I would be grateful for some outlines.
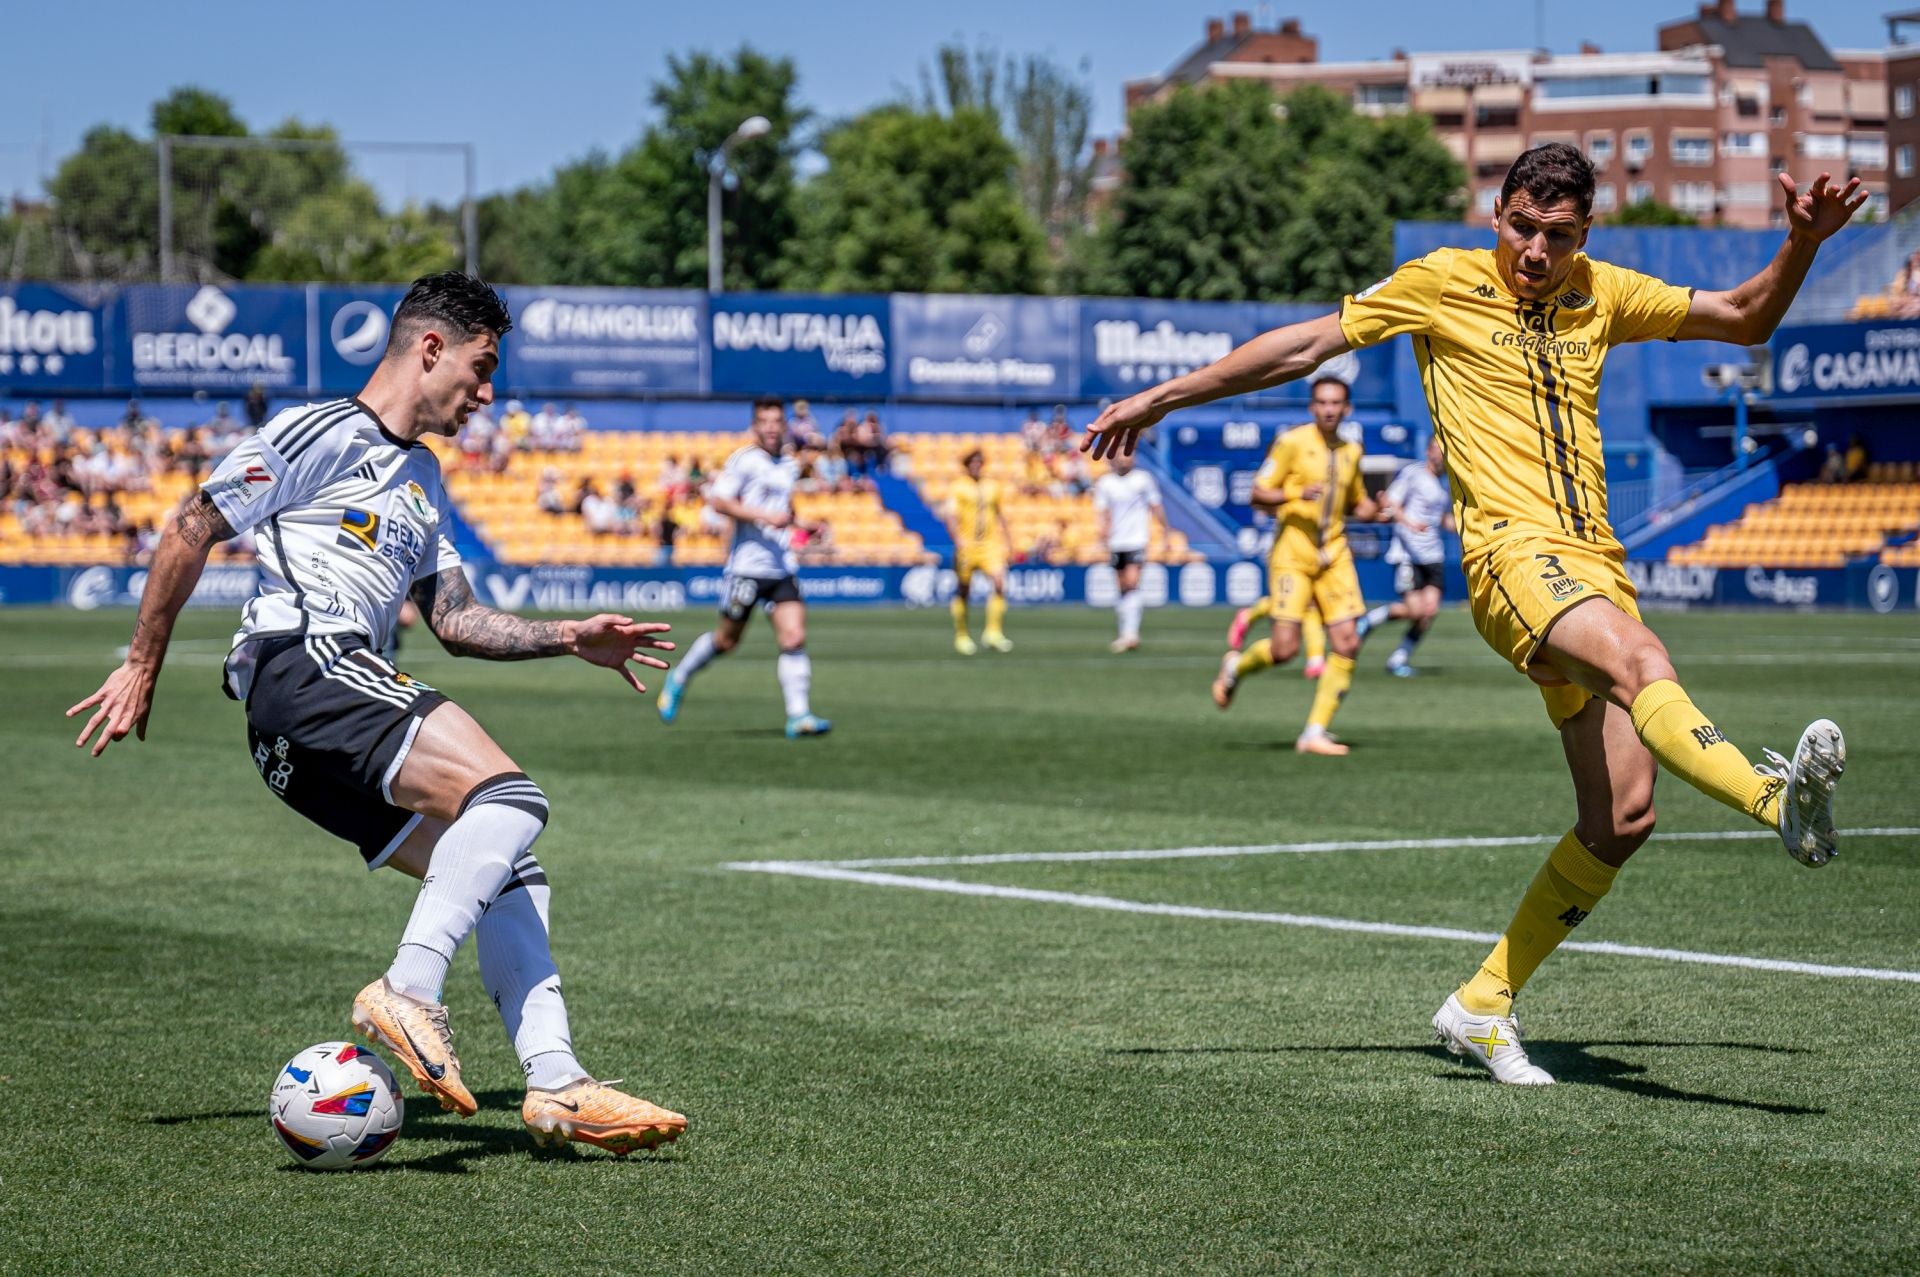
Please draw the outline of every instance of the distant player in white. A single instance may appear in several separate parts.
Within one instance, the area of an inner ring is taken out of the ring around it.
[[[1116,577],[1118,636],[1110,646],[1111,652],[1120,653],[1138,648],[1142,606],[1139,589],[1142,565],[1151,544],[1153,529],[1157,527],[1165,545],[1166,529],[1159,486],[1151,474],[1136,468],[1133,456],[1124,454],[1112,458],[1110,470],[1096,481],[1093,491],[1100,540],[1107,548]]]
[[[441,1105],[469,1117],[478,1105],[463,1080],[441,994],[451,960],[468,933],[476,935],[481,974],[528,1078],[522,1119],[539,1141],[581,1139],[622,1154],[677,1138],[686,1118],[595,1081],[578,1063],[548,939],[549,880],[531,849],[549,817],[545,795],[464,709],[378,656],[409,596],[448,652],[498,661],[571,654],[614,671],[644,692],[628,663],[667,668],[643,649],[671,650],[661,625],[604,613],[584,620],[527,620],[476,603],[448,533],[449,502],[425,434],[453,437],[467,417],[492,400],[491,380],[511,318],[497,293],[474,277],[449,272],[417,280],[394,312],[386,353],[359,397],[285,410],[241,444],[180,507],[156,550],[126,661],[67,716],[95,709],[75,744],[99,754],[133,730],[142,740],[172,629],[215,544],[252,528],[259,546],[261,585],[247,606],[224,672],[228,694],[244,703],[253,761],[270,791],[306,818],[358,846],[370,869],[388,865],[423,881],[393,963],[354,998],[351,1019],[361,1034],[386,1046]]]
[[[797,578],[797,562],[788,539],[796,522],[790,501],[799,471],[797,459],[783,454],[788,430],[785,403],[778,396],[766,396],[755,401],[750,429],[754,442],[732,454],[705,494],[709,509],[733,521],[733,539],[726,565],[718,626],[692,642],[682,662],[664,682],[657,705],[662,722],[675,722],[688,683],[708,662],[735,649],[756,606],[768,609],[779,648],[776,670],[786,709],[786,735],[791,739],[822,736],[831,731],[831,721],[814,715],[810,707],[811,662],[806,652],[806,609]]]
[[[1393,521],[1393,537],[1385,559],[1396,566],[1395,587],[1402,601],[1370,610],[1358,625],[1362,637],[1371,629],[1394,619],[1408,619],[1409,628],[1387,662],[1386,670],[1399,677],[1413,677],[1417,672],[1410,662],[1411,654],[1435,621],[1443,596],[1445,549],[1443,532],[1453,528],[1452,499],[1446,476],[1444,445],[1437,434],[1429,440],[1424,461],[1407,464],[1386,489],[1386,506]]]

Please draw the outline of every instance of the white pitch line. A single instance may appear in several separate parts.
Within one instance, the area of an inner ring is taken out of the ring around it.
[[[1254,922],[1331,931],[1492,944],[1497,934],[1452,928],[1376,922],[1314,915],[1231,910],[1121,899],[1112,897],[864,871],[815,862],[732,862],[722,867],[738,871],[829,880],[970,896],[1030,901],[1125,913],[1199,919]],[[1825,977],[1920,983],[1920,971],[1858,967],[1611,943],[1567,941],[1560,949],[1691,964],[1731,967]]]
[[[1552,845],[1562,834],[1541,835],[1369,840],[1337,840],[1249,845],[1206,845],[1181,848],[1010,853],[854,859],[812,862],[830,867],[856,869],[945,867],[1027,863],[1062,863],[1159,860],[1369,851]],[[1652,841],[1724,841],[1777,839],[1778,834],[1760,828],[1751,830],[1655,833]],[[1891,836],[1920,836],[1920,827],[1888,827],[1842,830],[1840,837]]]

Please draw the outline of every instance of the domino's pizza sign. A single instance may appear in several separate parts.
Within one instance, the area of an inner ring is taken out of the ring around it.
[[[306,290],[299,289],[235,286],[224,289],[210,284],[201,286],[152,286],[129,288],[117,299],[133,386],[142,390],[202,390],[243,393],[256,381],[272,391],[304,391],[307,383],[307,335]]]
[[[31,393],[72,390],[79,392],[98,389],[105,380],[105,308],[93,306],[64,289],[39,284],[0,284],[0,387]]]

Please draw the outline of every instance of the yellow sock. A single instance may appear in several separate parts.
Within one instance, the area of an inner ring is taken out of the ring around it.
[[[1003,624],[1008,605],[1004,598],[996,593],[988,601],[986,607],[986,621],[983,637],[991,639],[1004,637]]]
[[[1514,997],[1545,958],[1582,922],[1611,887],[1618,869],[1599,860],[1569,831],[1556,845],[1530,885],[1509,926],[1475,975],[1456,992],[1462,1005],[1472,1015],[1508,1015]]]
[[[1303,649],[1306,660],[1310,662],[1324,659],[1327,655],[1326,630],[1321,616],[1318,611],[1309,611],[1303,622]]]
[[[969,636],[968,601],[965,592],[959,592],[951,599],[950,610],[953,618],[956,637],[963,638]]]
[[[1308,725],[1324,729],[1328,727],[1351,686],[1355,663],[1352,658],[1334,654],[1327,657],[1324,671],[1320,677],[1308,720]]]
[[[1637,733],[1661,766],[1709,796],[1744,813],[1766,827],[1776,827],[1779,783],[1756,773],[1744,753],[1727,740],[1674,682],[1662,679],[1647,686],[1633,702],[1630,712]]]
[[[1271,667],[1274,663],[1270,638],[1262,638],[1242,650],[1236,668],[1236,678],[1242,679]]]

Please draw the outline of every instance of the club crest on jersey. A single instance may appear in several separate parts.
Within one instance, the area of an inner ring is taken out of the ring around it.
[[[417,481],[409,480],[402,490],[403,498],[410,509],[422,520],[430,524],[434,521],[433,512],[423,488]]]
[[[379,515],[373,512],[349,508],[343,512],[337,543],[346,548],[364,548],[370,551],[377,551],[381,521]]]
[[[1563,309],[1576,310],[1588,308],[1594,304],[1594,298],[1575,289],[1570,288],[1555,298],[1555,304]]]

